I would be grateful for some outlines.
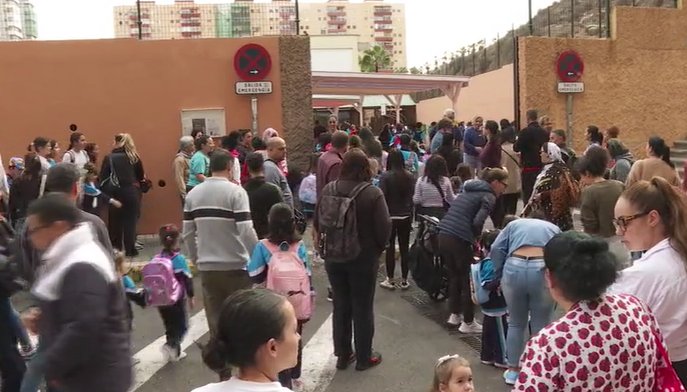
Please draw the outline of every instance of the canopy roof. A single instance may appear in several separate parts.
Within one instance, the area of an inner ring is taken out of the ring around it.
[[[379,107],[383,105],[393,106],[395,103],[390,101],[390,97],[381,95],[368,96],[338,95],[313,95],[313,107],[337,107],[358,105],[362,105],[362,107]],[[401,106],[413,106],[416,104],[408,94],[402,96],[401,101]]]
[[[463,87],[467,87],[470,78],[465,76],[444,76],[379,73],[334,72],[312,71],[312,94],[353,95],[400,95],[436,89],[440,89],[444,91],[458,90]]]

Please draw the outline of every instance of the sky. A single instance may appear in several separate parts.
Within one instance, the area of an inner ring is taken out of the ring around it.
[[[462,47],[483,39],[490,43],[498,34],[502,34],[510,30],[512,25],[518,26],[527,22],[528,13],[528,0],[385,0],[389,3],[402,3],[406,5],[406,30],[408,65],[419,67],[426,63],[434,63],[435,56],[440,58],[447,52],[455,52]],[[37,16],[39,39],[48,40],[114,38],[113,20],[113,6],[135,4],[135,0],[33,0]],[[555,0],[531,0],[534,12],[551,4]],[[226,3],[232,0],[195,0],[199,3]],[[158,4],[172,3],[174,0],[157,0]],[[325,0],[314,1],[302,0],[300,2],[321,2]],[[362,0],[349,0],[354,3]],[[270,2],[264,0],[255,2]]]

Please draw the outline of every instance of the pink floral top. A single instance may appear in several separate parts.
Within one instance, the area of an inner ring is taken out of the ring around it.
[[[638,298],[628,295],[606,295],[598,301],[577,303],[564,317],[546,327],[530,340],[521,358],[522,368],[514,390],[529,392],[568,391],[572,392],[595,391],[627,391],[647,392],[665,389],[655,389],[659,385],[663,388],[672,384],[664,382],[665,374],[674,375],[657,322],[648,308]],[[666,389],[672,391],[685,391],[679,387]]]

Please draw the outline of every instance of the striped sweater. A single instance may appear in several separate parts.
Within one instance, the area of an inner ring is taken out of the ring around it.
[[[444,196],[443,198],[437,187],[426,178],[428,177],[419,177],[416,183],[413,198],[413,204],[423,207],[443,207],[444,197],[446,202],[449,203],[455,198],[450,180],[446,177],[441,177],[440,183]]]
[[[245,269],[251,253],[257,242],[257,238],[251,218],[248,194],[242,187],[231,182],[227,178],[209,177],[202,183],[193,188],[186,197],[184,211],[183,234],[184,243],[190,260],[195,260],[200,271],[225,271]]]

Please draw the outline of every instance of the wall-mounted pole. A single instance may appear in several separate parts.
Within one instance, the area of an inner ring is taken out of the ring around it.
[[[137,15],[138,35],[138,39],[142,41],[142,22],[141,5],[140,0],[136,0],[137,11]]]
[[[532,0],[528,0],[529,20],[529,27],[530,35],[534,35],[533,17],[532,12]]]
[[[602,27],[602,1],[604,0],[597,0],[598,2],[598,37],[601,38],[603,37],[602,32],[603,32]]]
[[[295,0],[295,19],[296,35],[299,35],[300,33],[300,27],[299,8],[299,0]]]
[[[574,10],[575,4],[575,0],[571,0],[571,15],[570,13],[571,19],[571,38],[574,38],[575,36],[575,14]]]
[[[606,37],[609,38],[611,37],[611,31],[610,27],[611,19],[611,0],[606,0]]]

